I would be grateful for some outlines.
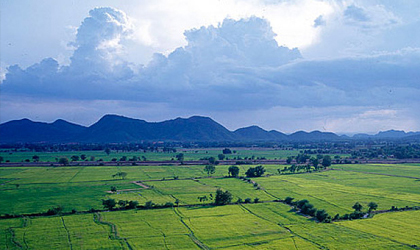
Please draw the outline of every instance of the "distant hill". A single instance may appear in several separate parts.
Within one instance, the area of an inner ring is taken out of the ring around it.
[[[358,139],[405,139],[416,138],[416,136],[420,136],[420,132],[407,132],[399,130],[390,130],[386,131],[381,131],[374,135],[364,134],[356,134],[351,138]]]
[[[313,132],[298,131],[288,136],[289,140],[294,141],[333,141],[342,140],[342,137],[339,136],[333,133],[329,132],[311,131]]]
[[[234,131],[230,131],[220,124],[207,117],[195,116],[188,118],[178,118],[161,122],[149,122],[117,115],[105,115],[99,121],[88,127],[75,124],[59,119],[52,123],[36,122],[26,119],[12,121],[0,124],[0,143],[105,143],[132,143],[146,141],[203,142],[302,142],[325,141],[339,141],[353,139],[345,136],[339,136],[330,132],[311,131],[311,132],[299,131],[289,135],[274,130],[267,131],[257,126],[252,126],[238,129]],[[420,134],[418,133],[391,130],[372,135],[359,134],[352,137],[357,139],[382,138],[412,138],[416,139]]]
[[[117,143],[128,142],[153,141],[161,140],[164,141],[232,141],[236,139],[232,133],[221,125],[209,118],[205,117],[194,116],[186,119],[181,118],[160,122],[151,123],[143,120],[134,119],[115,115],[106,115],[97,122],[88,128],[87,128],[83,135],[79,137],[79,141],[84,142],[113,142]]]
[[[249,126],[251,127],[240,128],[233,132],[239,140],[246,141],[282,141],[287,140],[287,135],[284,134],[280,132],[272,130],[273,131],[267,131],[257,126]]]
[[[78,125],[62,120],[58,120],[52,123],[34,122],[28,119],[24,119],[20,120],[16,120],[4,123],[0,125],[0,143],[24,143],[45,142],[49,143],[72,142],[73,139],[75,139],[86,130],[86,127]]]

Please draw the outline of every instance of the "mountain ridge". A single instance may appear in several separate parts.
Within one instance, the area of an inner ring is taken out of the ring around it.
[[[32,121],[26,118],[7,122],[0,124],[0,143],[133,143],[146,141],[201,142],[273,142],[277,141],[292,142],[306,141],[310,142],[317,141],[338,141],[354,139],[395,139],[410,138],[415,139],[420,138],[420,132],[407,132],[396,130],[381,131],[374,135],[362,134],[357,134],[352,137],[338,135],[332,132],[310,131],[312,132],[298,131],[290,134],[286,134],[275,130],[268,131],[256,125],[241,128],[231,131],[209,117],[201,116],[192,116],[188,118],[179,118],[157,122],[153,122],[112,114],[107,114],[100,118],[97,122],[87,127],[59,119],[51,123]]]

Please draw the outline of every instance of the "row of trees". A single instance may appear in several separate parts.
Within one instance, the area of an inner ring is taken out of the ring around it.
[[[102,204],[106,210],[107,209],[112,210],[116,208],[117,204],[120,209],[133,209],[138,207],[138,201],[134,201],[120,200],[118,202],[114,199],[109,198],[109,199],[104,200],[103,198],[102,203]]]
[[[260,166],[252,167],[249,168],[245,173],[247,177],[260,177],[266,172],[265,168],[261,165]],[[235,178],[239,176],[240,169],[236,166],[230,166],[228,169],[228,176],[231,177]],[[215,173],[216,169],[215,165],[210,165],[212,164],[204,166],[204,170],[208,176],[210,176]]]
[[[310,157],[309,155],[305,154],[299,154],[296,156],[288,156],[286,160],[287,164],[291,164],[293,161],[293,160],[298,164],[305,164],[309,161],[310,165],[311,163],[316,169],[320,163],[324,168],[331,166],[332,162],[331,156],[327,155],[318,155],[315,157]]]
[[[319,210],[314,207],[315,206],[305,199],[294,202],[294,198],[290,197],[286,197],[284,202],[295,207],[300,213],[314,217],[320,222],[328,223],[332,221],[340,220],[344,220],[359,219],[369,215],[378,207],[377,203],[373,202],[368,203],[368,209],[367,213],[362,211],[363,207],[358,201],[351,207],[355,210],[352,213],[341,216],[337,213],[333,218],[323,209]]]

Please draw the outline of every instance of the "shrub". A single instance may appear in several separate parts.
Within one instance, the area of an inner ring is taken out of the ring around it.
[[[297,207],[301,209],[306,203],[309,203],[309,201],[305,199],[303,200],[301,200],[296,203]]]
[[[285,203],[290,204],[291,204],[294,198],[290,197],[286,197],[284,201]]]

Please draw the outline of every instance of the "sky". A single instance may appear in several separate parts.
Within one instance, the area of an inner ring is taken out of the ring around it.
[[[373,0],[369,1],[353,0],[172,0],[141,1],[93,0],[88,1],[74,0],[57,1],[53,0],[0,0],[0,123],[25,118],[36,121],[51,122],[60,118],[71,122],[89,126],[106,114],[116,114],[149,121],[159,121],[195,115],[209,116],[231,130],[255,124],[267,130],[276,130],[287,133],[318,130],[342,134],[371,133],[393,129],[420,132],[420,2],[416,0]]]

